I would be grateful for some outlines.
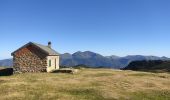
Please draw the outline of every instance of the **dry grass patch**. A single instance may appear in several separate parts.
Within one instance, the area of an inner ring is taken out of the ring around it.
[[[166,100],[170,99],[169,94],[170,96],[170,74],[166,73],[150,73],[130,71],[123,71],[107,69],[82,69],[76,74],[53,73],[34,73],[16,74],[12,76],[0,77],[0,89],[1,91],[0,96],[0,100],[136,100],[138,97],[138,100],[144,100],[142,99],[148,100],[152,99],[159,100]]]

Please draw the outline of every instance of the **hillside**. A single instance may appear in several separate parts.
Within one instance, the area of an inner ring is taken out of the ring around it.
[[[60,55],[60,65],[63,66],[70,66],[68,67],[72,66],[83,65],[89,66],[93,68],[100,67],[107,68],[111,68],[118,69],[123,68],[129,64],[129,63],[133,61],[150,60],[168,60],[170,59],[165,57],[149,56],[135,55],[131,55],[123,57],[115,56],[116,55],[108,56],[104,56],[100,54],[89,51],[81,52],[80,51],[72,54],[67,53],[63,54]],[[7,59],[5,60],[0,60],[0,66],[12,66],[12,59]]]
[[[124,68],[124,70],[128,70],[143,71],[147,71],[158,72],[156,71],[163,72],[170,72],[170,61],[166,61],[156,60],[154,61],[137,61],[131,62],[128,66]]]
[[[10,76],[0,77],[0,91],[1,89],[0,98],[2,100],[170,100],[170,74],[162,73],[153,73],[141,72],[129,71],[125,71],[106,69],[81,69],[77,74],[43,73],[33,73],[17,74]]]
[[[5,60],[0,60],[0,66],[6,66],[11,67],[12,66],[13,60],[11,59],[3,59]]]

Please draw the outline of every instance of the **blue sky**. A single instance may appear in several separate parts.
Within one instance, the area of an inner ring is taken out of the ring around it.
[[[31,41],[43,44],[47,44],[48,41],[52,41],[54,49],[61,53],[66,53],[64,52],[72,53],[78,51],[87,51],[87,50],[99,53],[105,55],[116,55],[120,56],[131,55],[147,55],[166,56],[170,57],[170,11],[169,0],[0,0],[0,37],[1,35],[0,59],[11,58],[10,53],[26,43]]]

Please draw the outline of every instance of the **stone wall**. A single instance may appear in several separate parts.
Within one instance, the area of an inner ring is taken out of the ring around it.
[[[14,59],[13,57],[14,63],[14,71],[17,72],[46,72],[47,66],[46,68],[47,64],[47,60],[46,56],[48,56],[43,52],[37,48],[33,46],[30,45],[30,46],[23,48],[14,54]]]

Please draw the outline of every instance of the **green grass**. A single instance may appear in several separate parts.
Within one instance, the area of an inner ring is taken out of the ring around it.
[[[0,77],[0,100],[170,100],[170,74],[166,73],[155,73],[143,72],[127,71],[123,71],[107,69],[82,69],[76,74],[51,73],[32,73],[16,74],[12,76],[6,76]]]

